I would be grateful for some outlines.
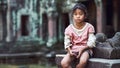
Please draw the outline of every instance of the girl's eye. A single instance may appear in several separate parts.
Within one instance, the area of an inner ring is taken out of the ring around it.
[[[76,13],[73,15],[78,15]]]
[[[79,13],[79,15],[84,15],[81,13]]]
[[[81,13],[77,14],[76,12],[74,15],[84,15]]]

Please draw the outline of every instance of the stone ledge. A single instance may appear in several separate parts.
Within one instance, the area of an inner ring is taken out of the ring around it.
[[[94,58],[90,58],[88,61],[87,68],[120,68],[120,59],[108,59]],[[56,63],[58,67],[58,68],[62,68],[60,63],[62,59],[65,55],[66,54],[56,54],[56,58],[54,59],[56,59]],[[72,67],[75,68],[75,66],[73,66],[77,64],[76,63],[77,62],[73,62],[76,64],[73,64]]]
[[[89,59],[88,63],[87,68],[120,68],[120,59],[106,59],[96,58],[93,58]]]

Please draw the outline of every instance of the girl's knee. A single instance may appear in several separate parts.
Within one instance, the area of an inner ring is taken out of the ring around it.
[[[80,63],[82,64],[86,64],[88,62],[89,56],[87,52],[85,52],[80,59]]]
[[[79,62],[80,63],[76,65],[76,68],[84,68],[86,66],[87,62],[87,61],[82,60]]]
[[[61,62],[61,66],[65,65],[64,64],[63,59]]]
[[[67,62],[63,61],[61,61],[61,66],[64,68],[68,68],[69,66]]]
[[[68,54],[62,59],[61,64],[61,66],[64,68],[68,68],[70,64],[71,60],[71,58]]]
[[[87,60],[80,60],[80,64],[86,64],[87,62]]]

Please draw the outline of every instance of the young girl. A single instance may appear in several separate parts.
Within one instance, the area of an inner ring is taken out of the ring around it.
[[[72,12],[73,24],[71,24],[65,29],[65,33],[64,42],[65,48],[67,51],[68,52],[64,58],[62,59],[61,64],[62,68],[71,68],[70,63],[71,63],[73,59],[77,58],[79,59],[79,63],[77,64],[76,68],[85,68],[87,61],[89,58],[90,57],[92,56],[92,50],[91,50],[94,46],[95,48],[95,41],[96,39],[94,33],[94,31],[95,33],[94,28],[90,23],[86,22],[85,21],[85,20],[87,16],[87,12],[86,8],[83,4],[79,3],[78,3],[73,7]]]

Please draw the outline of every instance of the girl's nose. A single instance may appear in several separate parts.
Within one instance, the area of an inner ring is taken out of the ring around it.
[[[80,17],[80,15],[75,16],[78,17]]]

